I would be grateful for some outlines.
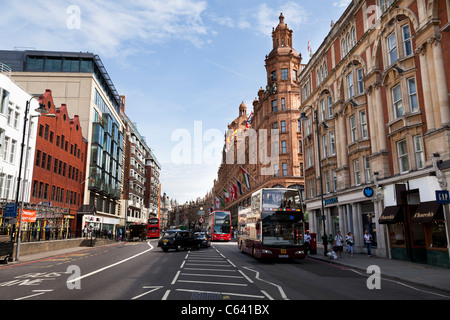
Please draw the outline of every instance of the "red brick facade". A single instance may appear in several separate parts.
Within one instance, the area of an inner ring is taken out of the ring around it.
[[[30,203],[47,203],[54,208],[68,209],[68,215],[57,214],[58,223],[65,224],[61,228],[70,227],[70,231],[81,230],[82,226],[77,224],[77,210],[83,203],[83,199],[85,186],[87,141],[83,137],[78,115],[75,115],[73,119],[69,118],[66,105],[56,108],[53,102],[51,90],[46,90],[45,94],[40,98],[40,103],[44,104],[51,115],[56,115],[56,117],[41,116],[38,121],[36,146],[33,164],[34,168]],[[43,228],[46,220],[44,216],[43,223],[40,227]]]

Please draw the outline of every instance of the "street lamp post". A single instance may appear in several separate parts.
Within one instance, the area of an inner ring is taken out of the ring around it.
[[[326,219],[324,211],[323,183],[322,175],[321,152],[319,133],[319,127],[318,114],[316,109],[309,105],[302,107],[302,110],[309,107],[312,111],[314,116],[314,123],[316,130],[316,134],[318,154],[319,174],[320,185],[321,205],[321,219],[323,223],[323,234],[322,238],[324,246],[324,255],[326,256],[327,253],[328,239],[326,232],[326,225],[325,221]],[[302,111],[300,120],[303,120],[307,119],[306,113]],[[324,127],[327,128],[329,127],[323,122]]]
[[[55,117],[55,115],[48,115],[48,111],[43,104],[40,104],[39,108],[34,110],[40,114],[34,116],[30,115],[29,118],[30,123],[28,126],[28,134],[27,139],[25,156],[24,175],[26,175],[27,168],[28,164],[28,157],[29,153],[28,150],[31,132],[31,119],[43,115]],[[19,227],[17,241],[15,260],[19,262],[20,248],[21,240],[23,223],[22,218],[24,206],[25,185],[23,185],[22,190],[22,199],[21,208],[19,216]],[[26,128],[26,124],[28,121],[27,114],[28,114],[31,101],[34,97],[27,101],[25,116],[25,122],[23,130],[23,139],[20,162],[19,167],[19,179],[17,192],[16,199],[18,203],[18,196],[20,188],[20,178],[22,165],[24,144]]]

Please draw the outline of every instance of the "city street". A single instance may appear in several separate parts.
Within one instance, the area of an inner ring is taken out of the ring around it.
[[[146,242],[126,242],[97,248],[81,249],[76,252],[44,259],[0,266],[0,296],[2,300],[211,300],[243,300],[266,303],[270,300],[308,300],[312,299],[341,300],[400,300],[429,300],[450,299],[450,293],[412,285],[403,284],[382,278],[381,289],[369,289],[367,285],[368,274],[342,266],[310,258],[300,261],[276,261],[261,262],[246,254],[241,253],[234,242],[213,243],[211,247],[198,250],[173,251],[165,252],[158,248],[156,239]]]

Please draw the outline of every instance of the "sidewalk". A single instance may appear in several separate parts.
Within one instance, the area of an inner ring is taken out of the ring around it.
[[[367,269],[370,265],[375,265],[379,267],[381,271],[381,278],[385,277],[390,279],[418,284],[450,292],[450,268],[439,267],[423,264],[377,257],[376,256],[368,257],[366,253],[354,254],[354,258],[348,256],[347,252],[343,252],[342,257],[336,260],[332,260],[328,256],[324,256],[323,249],[317,249],[317,254],[312,255],[308,255],[308,259],[310,258],[325,261],[330,263],[342,265],[351,268],[356,269],[366,275]],[[368,276],[373,273],[367,273]]]

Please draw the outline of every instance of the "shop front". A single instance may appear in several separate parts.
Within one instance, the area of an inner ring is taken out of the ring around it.
[[[389,252],[392,259],[421,263],[445,267],[450,267],[450,262],[448,246],[448,236],[445,213],[446,204],[439,203],[436,199],[430,200],[430,195],[432,190],[406,188],[414,185],[414,183],[410,183],[406,186],[393,185],[393,189],[397,197],[397,204],[385,207],[382,214],[379,219],[379,224],[386,226],[389,243]]]

